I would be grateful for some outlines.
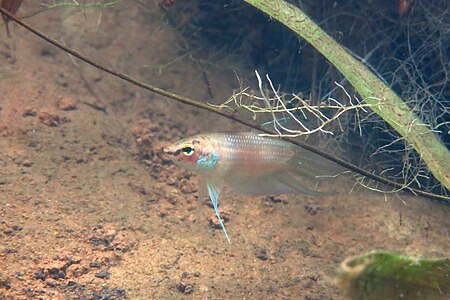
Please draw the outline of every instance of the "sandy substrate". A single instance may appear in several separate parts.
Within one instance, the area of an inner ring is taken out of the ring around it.
[[[327,197],[286,196],[278,197],[246,197],[229,195],[222,199],[222,209],[229,218],[227,226],[232,242],[230,246],[217,226],[212,209],[206,201],[199,209],[196,203],[197,176],[176,167],[162,156],[160,147],[170,142],[200,132],[244,129],[216,117],[187,107],[183,107],[129,85],[91,68],[13,25],[11,40],[0,30],[0,299],[175,299],[179,298],[218,299],[338,299],[345,298],[335,281],[336,268],[344,258],[374,250],[390,250],[406,255],[439,257],[450,254],[450,206],[410,196],[388,197],[364,190],[349,193],[347,188],[336,183],[337,193]],[[209,94],[201,71],[177,45],[178,33],[163,21],[163,13],[157,6],[147,12],[131,2],[104,11],[84,12],[66,9],[41,14],[27,20],[38,28],[99,61],[163,88],[198,99],[208,99]],[[215,99],[226,99],[237,85],[234,73],[212,66],[207,72]],[[20,13],[25,14],[36,10],[39,5],[26,3]]]

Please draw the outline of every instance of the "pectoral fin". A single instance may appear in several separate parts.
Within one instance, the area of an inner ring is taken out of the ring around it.
[[[217,217],[226,237],[229,243],[231,243],[222,219],[219,212],[218,207],[218,198],[220,193],[220,189],[217,185],[210,181],[206,181],[206,184],[209,195],[215,211]]]

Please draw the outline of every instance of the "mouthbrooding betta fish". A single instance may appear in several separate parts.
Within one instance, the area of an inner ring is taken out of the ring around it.
[[[222,133],[202,134],[184,139],[164,149],[165,153],[171,156],[176,164],[188,170],[195,172],[200,175],[199,200],[204,198],[208,193],[216,215],[228,241],[230,240],[218,209],[218,199],[222,188],[227,187],[237,194],[262,195],[290,194],[297,193],[312,195],[320,195],[321,193],[308,188],[301,183],[307,180],[316,182],[324,178],[335,177],[344,171],[342,167],[308,150],[304,149],[278,138],[264,137],[252,132],[243,133]]]

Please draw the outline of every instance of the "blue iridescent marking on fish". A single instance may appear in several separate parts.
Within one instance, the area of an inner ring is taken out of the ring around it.
[[[197,161],[197,165],[198,165],[208,170],[212,169],[216,164],[218,160],[218,156],[217,154],[213,154],[211,155],[200,157]]]

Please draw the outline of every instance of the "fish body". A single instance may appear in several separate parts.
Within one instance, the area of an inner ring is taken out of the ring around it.
[[[221,189],[225,186],[229,187],[232,191],[239,194],[264,195],[300,193],[314,195],[321,194],[302,185],[303,181],[307,180],[315,182],[325,177],[334,177],[344,171],[341,167],[308,150],[296,146],[281,139],[261,136],[252,132],[244,132],[240,133],[220,133],[202,134],[184,139],[164,149],[165,153],[171,155],[175,163],[186,169],[197,173],[201,175],[199,191],[199,200],[208,194],[213,204],[217,216],[228,241],[230,241],[218,210],[218,199]]]

